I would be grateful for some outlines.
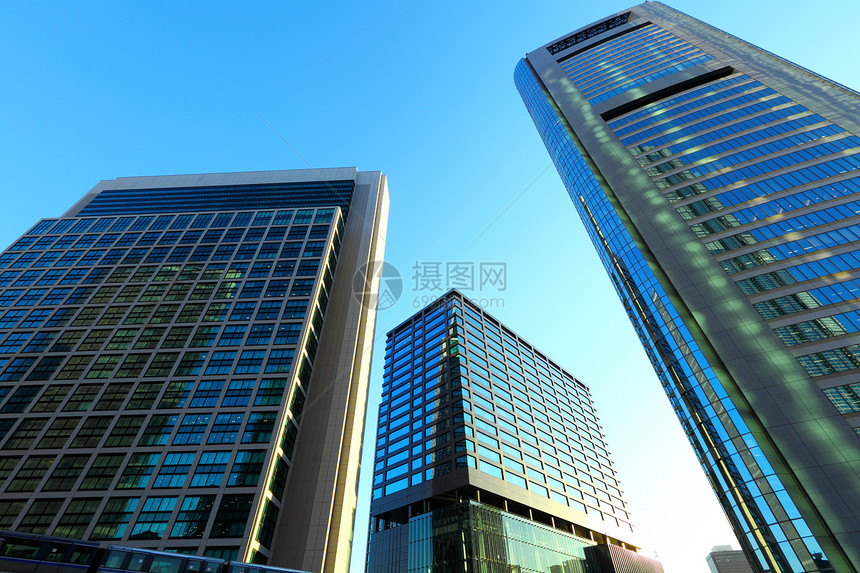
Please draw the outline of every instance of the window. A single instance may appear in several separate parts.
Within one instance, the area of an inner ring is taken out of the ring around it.
[[[190,290],[191,286],[190,284],[175,284],[170,286],[170,289],[164,297],[164,301],[181,301],[185,299],[187,295]]]
[[[78,386],[63,408],[63,411],[86,411],[90,406],[101,389],[103,384],[83,384]],[[70,361],[76,357],[72,357]],[[87,357],[91,359],[93,357]]]
[[[26,378],[28,381],[33,380],[48,380],[62,362],[63,358],[62,356],[46,356],[37,364]],[[34,352],[40,351],[35,349],[27,350],[35,345],[32,342],[25,351]]]
[[[99,490],[108,489],[116,476],[120,468],[125,457],[125,454],[99,454],[95,459],[93,463],[80,486],[80,490]]]
[[[170,534],[171,538],[201,538],[206,527],[211,512],[214,506],[215,498],[214,494],[206,496],[189,496],[185,497],[176,518],[174,525]]]
[[[69,288],[55,288],[50,291],[42,301],[42,306],[52,306],[61,304],[71,291]],[[48,274],[55,272],[49,270]],[[57,272],[63,272],[61,271],[55,271]]]
[[[308,300],[286,300],[283,318],[286,319],[300,319],[304,318],[308,304]]]
[[[157,353],[150,364],[150,365],[143,377],[167,377],[172,369],[174,364],[179,357],[179,353]]]
[[[245,350],[241,354],[236,366],[235,371],[236,374],[255,374],[259,372],[265,355],[265,350]]]
[[[28,332],[12,332],[0,345],[0,354],[12,354],[18,351],[18,350],[30,337],[32,333]]]
[[[71,448],[92,448],[97,446],[105,434],[107,429],[112,421],[112,417],[88,417],[72,442]]]
[[[146,487],[146,486],[159,458],[158,454],[133,454],[127,464],[125,469],[116,486],[117,489],[137,489]]]
[[[158,344],[163,335],[166,330],[165,328],[144,328],[140,336],[133,347],[135,350],[140,349],[153,349],[158,347]]]
[[[157,302],[161,300],[165,293],[167,289],[167,285],[151,285],[146,287],[140,299],[141,302]]]
[[[283,349],[281,350],[272,350],[271,352],[265,368],[265,373],[269,374],[274,373],[288,373],[291,368],[295,351],[291,349]]]
[[[79,351],[99,351],[107,339],[110,331],[104,330],[90,331],[78,348]]]
[[[77,426],[81,419],[80,417],[71,417],[69,418],[58,418],[54,420],[37,445],[37,449],[62,449]]]
[[[176,371],[176,376],[195,376],[199,374],[203,364],[208,356],[208,352],[186,352],[179,364]]]
[[[233,310],[230,315],[229,320],[234,321],[249,321],[252,317],[257,304],[256,302],[239,302],[234,305]]]
[[[12,360],[6,368],[2,375],[0,375],[0,381],[15,381],[20,380],[36,360],[35,358],[17,358]],[[5,411],[5,407],[0,411],[1,412]]]
[[[166,445],[169,438],[178,419],[176,415],[171,416],[165,415],[154,415],[151,419],[146,429],[141,437],[139,445],[143,446]]]
[[[235,298],[240,283],[234,282],[224,282],[221,283],[217,292],[215,295],[215,298],[222,299],[230,299]],[[231,317],[231,320],[235,320],[235,319]]]
[[[272,262],[258,262],[253,265],[249,274],[249,278],[263,278],[268,277],[271,271],[272,266]]]
[[[282,302],[280,301],[263,301],[260,305],[260,309],[256,316],[256,320],[275,320],[279,319]]]
[[[222,403],[222,407],[243,407],[248,405],[255,384],[254,380],[233,380],[229,382],[228,388]]]
[[[136,329],[129,329],[126,328],[122,329],[118,329],[114,334],[107,346],[105,350],[124,350],[128,348],[139,331]],[[61,342],[68,333],[66,331],[60,339]]]
[[[224,386],[224,380],[214,380],[212,381],[201,381],[190,403],[190,408],[212,408],[216,407],[220,396]]]
[[[119,361],[121,355],[100,355],[97,359],[86,376],[87,379],[98,379],[109,378]]]
[[[167,389],[164,394],[158,406],[159,409],[176,409],[183,408],[194,382],[173,381],[168,383]]]
[[[288,380],[284,378],[277,378],[275,379],[263,379],[260,384],[255,400],[255,406],[273,406],[280,405],[283,394],[287,384]]]
[[[38,328],[42,324],[52,311],[49,309],[40,309],[36,310],[33,310],[21,324],[19,328]]]
[[[217,415],[207,441],[208,444],[232,444],[236,441],[244,416],[242,413],[225,413]]]
[[[244,283],[244,285],[239,295],[239,298],[258,298],[262,295],[262,290],[265,284],[265,281],[248,281]]]
[[[265,460],[265,450],[253,450],[251,451],[242,451],[238,452],[230,474],[228,480],[228,486],[256,486]]]
[[[219,506],[210,535],[213,538],[242,537],[244,534],[253,500],[253,494],[246,494],[244,495],[224,495]]]
[[[319,268],[320,259],[313,259],[309,260],[302,260],[300,263],[296,273],[297,276],[315,276]]]
[[[242,437],[242,443],[267,443],[271,438],[275,420],[277,416],[277,412],[265,412],[259,413],[255,412],[250,414],[245,430]]]
[[[84,331],[76,331],[72,330],[70,331],[66,331],[62,333],[50,351],[53,352],[68,352],[72,350],[84,333]]]
[[[142,371],[144,366],[149,358],[149,354],[129,354],[126,358],[116,373],[115,378],[127,378],[138,377]]]
[[[254,324],[252,327],[246,343],[248,345],[268,345],[271,340],[275,324]]]
[[[57,335],[57,331],[40,331],[35,334],[33,338],[24,350],[24,352],[44,352]],[[58,357],[61,361],[63,357]]]
[[[169,520],[177,501],[177,497],[150,497],[144,503],[140,513],[128,539],[147,539],[154,540],[161,539],[164,535]]]
[[[12,434],[7,440],[3,447],[10,450],[19,449],[29,449],[33,443],[36,437],[40,434],[48,419],[41,419],[25,419],[20,422],[18,426]]]
[[[321,257],[323,253],[325,246],[325,241],[307,241],[304,252],[302,257]]]
[[[105,447],[128,447],[132,446],[142,425],[145,418],[144,416],[121,416],[118,420],[107,439],[105,443]]]
[[[101,502],[100,498],[92,499],[73,499],[69,504],[59,522],[52,532],[53,536],[59,536],[73,538],[82,538],[93,519],[96,511]]]
[[[71,389],[72,385],[50,385],[34,405],[31,412],[52,412],[56,411],[60,404]]]
[[[155,324],[171,323],[173,319],[179,309],[179,305],[171,304],[166,305],[160,305],[158,307],[150,320],[150,323]]]
[[[45,491],[71,491],[80,476],[90,457],[89,453],[84,455],[64,455],[41,490]]]
[[[27,533],[46,534],[50,525],[56,516],[57,508],[61,506],[64,500],[62,499],[43,499],[34,501],[27,513],[17,528],[17,532]]]
[[[190,300],[207,300],[211,298],[214,291],[215,283],[198,283],[192,291],[190,296]]]
[[[104,287],[100,287],[96,293],[92,297],[90,302],[94,304],[109,304],[114,297],[120,287],[112,286],[106,286]]]
[[[151,408],[155,400],[163,387],[163,383],[158,382],[148,383],[143,382],[139,384],[125,409],[133,410],[140,409],[147,409]]]
[[[74,326],[87,326],[92,324],[102,311],[102,307],[89,307],[85,308],[82,308],[70,325]]]
[[[90,537],[95,540],[106,539],[122,539],[132,516],[137,508],[139,502],[139,498],[119,498],[115,497],[109,499]]]
[[[230,452],[204,452],[201,456],[189,487],[217,487],[221,485],[222,478],[227,472],[227,467],[230,456]]]
[[[217,346],[240,346],[247,328],[247,325],[227,325],[218,341]]]
[[[218,351],[213,353],[205,372],[206,375],[229,374],[236,355],[236,351]]]
[[[225,318],[229,307],[229,303],[211,303],[209,306],[203,318],[203,321],[208,322],[222,322]]]
[[[183,306],[178,317],[177,316],[176,322],[182,323],[197,322],[203,313],[204,308],[203,304],[196,303],[194,304],[187,304]]]
[[[269,282],[265,297],[269,298],[271,297],[282,298],[287,296],[288,287],[290,281],[286,280],[273,280]]]
[[[189,345],[192,347],[211,347],[220,328],[216,326],[200,326],[197,330]]]
[[[26,310],[8,310],[0,322],[0,328],[11,328],[15,326],[27,312]]]
[[[295,265],[295,261],[291,260],[287,261],[279,261],[276,263],[274,271],[272,277],[288,277],[292,276]]]
[[[156,478],[153,484],[153,488],[179,487],[183,486],[190,470],[195,456],[194,452],[185,452],[181,453],[168,453]]]
[[[191,334],[192,330],[192,327],[172,327],[167,336],[160,347],[165,348],[179,348],[183,347]]]
[[[92,355],[72,355],[66,363],[62,370],[57,374],[56,379],[59,380],[72,380],[80,378],[89,362],[95,357]]]
[[[173,445],[195,445],[201,443],[210,419],[210,414],[186,414],[181,424],[178,429],[173,441]]]
[[[143,306],[137,304],[128,315],[123,324],[131,325],[136,324],[145,324],[148,318],[154,309],[155,307],[151,305]]]
[[[107,386],[104,392],[94,408],[95,411],[112,410],[116,410],[120,409],[126,397],[133,387],[133,383],[128,383],[110,382]]]
[[[255,258],[255,254],[258,248],[259,244],[253,243],[255,244],[243,244],[239,246],[239,249],[235,257],[240,260],[246,260]]]

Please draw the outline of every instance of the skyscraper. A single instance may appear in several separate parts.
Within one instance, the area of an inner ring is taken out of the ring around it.
[[[0,448],[0,528],[259,562],[321,572],[346,571],[348,567],[375,313],[373,261],[382,259],[388,204],[385,176],[350,168],[125,178],[103,181],[60,218],[43,219],[0,256]]]
[[[860,384],[860,326],[858,310],[860,147],[859,94],[659,3],[649,2],[611,16],[530,52],[517,66],[514,80],[717,496],[749,560],[762,571],[820,571],[832,564],[837,571],[856,571],[860,558]]]
[[[581,572],[622,570],[639,573],[663,572],[658,562],[637,552],[630,515],[599,424],[588,387],[456,291],[451,291],[388,333],[375,459],[367,573],[392,573],[402,571],[468,571],[509,570]]]
[[[731,546],[715,546],[705,559],[711,572],[712,573],[753,573],[747,560],[742,551],[733,550]]]

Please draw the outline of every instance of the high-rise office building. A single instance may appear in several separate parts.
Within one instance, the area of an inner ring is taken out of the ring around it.
[[[455,290],[451,291],[388,333],[373,478],[370,533],[367,560],[367,573],[392,573],[406,571],[527,571],[576,573],[586,571],[646,573],[663,572],[659,562],[638,553],[629,512],[596,415],[589,388]]]
[[[608,17],[528,53],[516,68],[515,82],[717,496],[750,562],[761,571],[820,571],[831,565],[838,571],[857,571],[860,553],[860,315],[858,310],[860,179],[860,98],[857,93],[657,2],[648,2]]]
[[[320,572],[346,571],[348,567],[376,306],[372,295],[379,276],[362,274],[382,257],[388,210],[387,184],[384,175],[350,168],[125,178],[103,181],[61,217],[41,220],[0,256],[0,528],[264,563]]]
[[[712,573],[753,573],[748,561],[742,551],[733,550],[731,546],[715,546],[705,559],[711,572]]]

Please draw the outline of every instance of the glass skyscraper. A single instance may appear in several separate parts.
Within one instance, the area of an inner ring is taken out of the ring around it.
[[[860,555],[860,286],[860,194],[860,98],[856,92],[658,3],[648,2],[611,16],[530,52],[516,67],[515,83],[698,457],[748,558],[759,571],[857,571]]]
[[[372,295],[379,276],[362,274],[382,257],[388,205],[386,177],[349,168],[129,178],[103,181],[61,217],[42,220],[0,255],[0,528],[263,563],[321,572],[348,570],[376,303]]]
[[[587,386],[456,291],[451,291],[388,333],[376,448],[367,563],[367,573],[499,571],[642,573],[663,572],[659,563],[637,552],[630,515]]]

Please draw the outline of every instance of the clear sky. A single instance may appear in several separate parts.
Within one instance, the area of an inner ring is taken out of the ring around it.
[[[359,505],[354,540],[352,573],[362,573],[366,542],[369,488],[385,333],[443,290],[413,281],[440,263],[505,263],[507,290],[488,285],[465,293],[494,305],[493,314],[590,386],[643,545],[658,554],[668,573],[706,573],[705,556],[714,544],[737,545],[512,82],[513,67],[527,51],[630,5],[626,1],[464,2],[18,2],[0,1],[0,174],[0,245],[8,245],[40,218],[58,216],[100,180],[122,176],[351,166],[384,172],[389,178],[391,208],[385,256],[404,276],[405,291],[397,304],[379,314]],[[674,1],[669,5],[855,89],[860,86],[857,34],[858,4],[847,0]]]

